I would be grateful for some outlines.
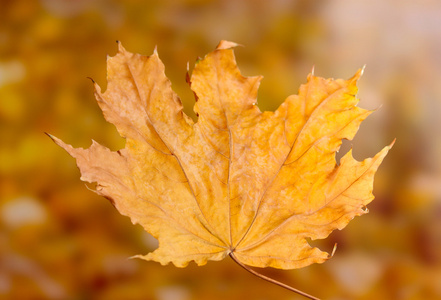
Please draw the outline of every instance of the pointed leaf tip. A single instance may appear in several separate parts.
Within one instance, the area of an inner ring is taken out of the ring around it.
[[[221,50],[233,48],[239,46],[243,46],[241,45],[230,41],[222,40],[218,45],[216,48],[216,50]]]
[[[51,138],[53,142],[59,146],[64,149],[70,154],[73,155],[70,152],[70,151],[72,148],[72,146],[63,142],[63,141],[56,137],[46,132],[44,133],[50,137],[48,138]]]
[[[125,49],[120,41],[117,41],[118,48],[118,52],[121,53],[127,52],[126,51],[126,49]]]
[[[395,138],[388,147],[389,147],[390,150],[394,145],[396,141],[396,138]]]
[[[54,136],[46,132],[43,133],[45,134],[54,141]]]
[[[45,133],[48,137],[52,139],[53,142],[60,146],[64,148],[65,143],[58,138],[46,132]]]
[[[355,82],[359,80],[362,76],[364,73],[366,65],[365,64],[362,68],[358,69],[354,76],[349,80],[351,81],[355,81]]]

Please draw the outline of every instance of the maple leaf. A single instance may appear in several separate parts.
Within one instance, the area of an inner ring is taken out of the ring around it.
[[[229,255],[242,264],[258,267],[272,267],[284,269],[298,268],[327,260],[331,255],[308,244],[307,239],[324,239],[335,229],[342,229],[353,217],[367,213],[366,206],[373,198],[372,192],[374,174],[391,146],[386,147],[373,157],[360,162],[353,158],[350,150],[337,165],[335,157],[343,139],[352,140],[361,122],[372,112],[356,106],[357,81],[362,73],[361,69],[349,80],[324,79],[310,74],[307,83],[301,86],[298,95],[289,96],[275,112],[261,112],[256,105],[257,92],[261,77],[243,77],[237,67],[232,48],[237,44],[222,41],[217,48],[196,64],[189,81],[197,100],[194,109],[199,118],[196,123],[184,113],[181,101],[172,90],[156,51],[150,56],[129,53],[119,44],[119,52],[108,60],[108,87],[104,93],[95,83],[95,95],[107,121],[112,122],[126,141],[125,149],[114,152],[95,142],[89,149],[75,148],[54,137],[54,141],[76,159],[84,181],[97,183],[96,192],[110,200],[122,215],[129,216],[133,223],[139,223],[159,241],[159,247],[151,253],[138,257],[166,264],[170,262],[183,268],[192,260],[202,266],[209,260],[220,260]]]

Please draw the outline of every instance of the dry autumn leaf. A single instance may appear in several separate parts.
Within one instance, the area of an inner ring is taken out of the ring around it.
[[[180,99],[172,90],[156,51],[150,56],[129,53],[120,44],[117,55],[108,59],[108,87],[104,93],[95,83],[97,100],[107,121],[113,123],[126,141],[125,149],[114,152],[95,142],[89,149],[74,148],[53,137],[54,141],[76,159],[84,181],[97,183],[96,192],[110,200],[121,214],[128,216],[159,240],[159,247],[154,252],[138,257],[166,264],[171,263],[183,268],[192,260],[202,266],[209,260],[220,260],[229,254],[238,262],[251,266],[291,269],[323,262],[329,258],[329,254],[309,245],[307,239],[324,239],[335,229],[342,229],[353,217],[367,213],[366,206],[373,198],[372,191],[374,174],[390,147],[386,147],[373,157],[360,162],[353,158],[350,151],[336,164],[335,153],[340,147],[342,139],[353,139],[361,122],[372,112],[357,107],[356,83],[361,75],[361,70],[350,80],[332,80],[309,75],[307,83],[301,86],[298,95],[289,96],[275,112],[261,112],[256,105],[257,92],[261,77],[242,77],[236,64],[232,48],[234,43],[222,41],[217,48],[196,64],[189,81],[197,100],[194,109],[198,116],[197,123],[184,114]]]

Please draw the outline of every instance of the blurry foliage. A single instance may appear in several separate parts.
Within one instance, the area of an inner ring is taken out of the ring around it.
[[[245,45],[236,51],[243,75],[265,75],[259,94],[259,105],[262,110],[274,109],[305,80],[305,76],[315,64],[315,74],[326,77],[348,77],[357,69],[367,63],[366,73],[360,81],[360,106],[370,109],[383,106],[364,123],[354,141],[344,144],[341,153],[353,145],[355,158],[361,159],[372,154],[396,137],[398,141],[376,176],[374,195],[378,196],[369,207],[371,213],[352,222],[344,231],[333,233],[325,243],[311,242],[329,250],[338,242],[336,256],[324,264],[293,271],[261,270],[266,274],[326,299],[441,299],[441,137],[438,131],[441,126],[441,39],[441,4],[435,0],[417,2],[393,0],[381,1],[251,1],[157,0],[153,1],[55,0],[7,0],[0,3],[0,299],[139,299],[177,300],[200,299],[298,299],[294,295],[253,278],[227,260],[200,268],[193,265],[182,269],[126,258],[155,249],[155,241],[127,219],[120,216],[108,202],[92,193],[78,179],[79,173],[72,160],[42,133],[50,132],[76,146],[90,146],[89,136],[113,149],[120,149],[124,142],[111,124],[105,122],[95,102],[90,77],[105,87],[106,54],[115,55],[115,40],[121,40],[129,51],[150,54],[156,45],[176,92],[182,97],[187,113],[192,113],[193,96],[185,82],[186,65],[213,49],[221,38]]]

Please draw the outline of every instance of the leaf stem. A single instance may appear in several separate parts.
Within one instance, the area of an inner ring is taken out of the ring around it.
[[[234,252],[230,252],[229,255],[237,264],[247,271],[256,276],[271,283],[275,284],[281,287],[296,293],[310,299],[316,300],[320,300],[320,299],[301,291],[283,283],[259,273],[255,271],[238,260],[233,253]]]

